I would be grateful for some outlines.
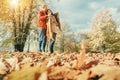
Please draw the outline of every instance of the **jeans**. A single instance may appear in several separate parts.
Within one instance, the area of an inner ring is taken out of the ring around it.
[[[38,51],[39,51],[42,52],[40,51],[45,52],[46,41],[47,39],[46,33],[46,29],[40,29],[39,31],[38,44]]]
[[[52,38],[50,38],[50,43],[49,47],[50,53],[53,53],[55,51],[53,50],[56,37],[56,33],[53,33]]]

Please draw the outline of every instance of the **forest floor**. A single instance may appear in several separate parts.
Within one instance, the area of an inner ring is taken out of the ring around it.
[[[0,80],[120,80],[120,53],[86,53],[83,51],[80,53],[75,53],[77,52],[66,54],[68,53],[60,53],[62,54],[55,53],[51,54],[47,53],[34,53],[16,52],[12,52],[14,53],[8,52],[1,52],[0,55]]]

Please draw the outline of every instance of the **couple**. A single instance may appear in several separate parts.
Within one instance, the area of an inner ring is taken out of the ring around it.
[[[47,5],[42,5],[42,10],[38,12],[38,16],[39,22],[38,20],[39,24],[39,27],[38,25],[39,29],[38,44],[38,51],[41,52],[45,52],[45,49],[48,36],[50,40],[49,46],[49,50],[51,54],[52,53],[55,51],[53,51],[56,35],[58,26],[61,31],[59,20],[57,19],[56,18],[52,11],[49,9],[48,9]]]

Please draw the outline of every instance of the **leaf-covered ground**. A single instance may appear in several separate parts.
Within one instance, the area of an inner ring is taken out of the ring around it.
[[[22,53],[16,52],[12,53],[8,52],[0,53],[0,80],[120,80],[120,53],[115,54],[111,53],[87,53],[87,55],[83,49],[81,52],[82,53],[74,53],[64,54],[66,53],[59,54],[55,53],[51,54],[47,53]]]

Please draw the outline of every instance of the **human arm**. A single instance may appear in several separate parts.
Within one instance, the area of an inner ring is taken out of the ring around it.
[[[40,20],[42,20],[43,21],[48,19],[48,15],[46,15],[42,12],[38,12],[39,21]]]

